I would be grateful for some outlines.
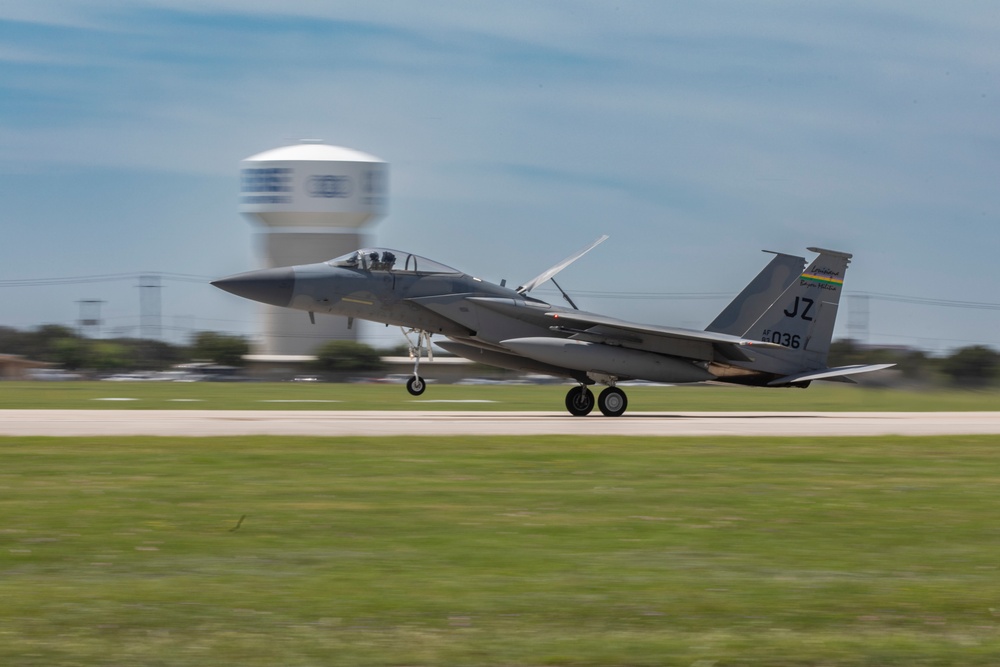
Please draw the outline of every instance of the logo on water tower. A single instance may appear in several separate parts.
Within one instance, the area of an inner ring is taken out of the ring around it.
[[[309,177],[307,184],[307,191],[310,197],[319,198],[346,198],[350,196],[353,189],[351,180],[348,176],[326,175],[314,175]]]

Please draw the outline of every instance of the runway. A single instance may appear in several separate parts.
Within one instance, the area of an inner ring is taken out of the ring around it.
[[[320,411],[96,410],[0,410],[0,436],[239,436],[262,435],[319,436],[466,436],[481,435],[519,436],[536,435],[619,436],[832,436],[1000,434],[1000,412],[727,412],[631,413],[614,419],[601,416],[574,417],[560,413],[530,412],[510,412]]]

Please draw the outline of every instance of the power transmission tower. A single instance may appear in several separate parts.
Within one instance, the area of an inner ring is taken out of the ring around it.
[[[869,295],[863,294],[852,294],[849,300],[848,325],[849,338],[865,346],[868,342],[869,330],[869,310],[870,300]]]
[[[78,322],[80,336],[93,337],[98,337],[100,334],[100,327],[102,323],[100,314],[101,306],[105,301],[94,299],[78,300],[80,312]]]
[[[159,340],[161,336],[161,279],[159,275],[140,275],[140,337],[149,340]]]

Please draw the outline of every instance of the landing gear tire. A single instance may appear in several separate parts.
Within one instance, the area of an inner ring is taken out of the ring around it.
[[[582,385],[570,389],[566,396],[565,404],[568,411],[574,416],[587,416],[593,409],[595,402],[594,396],[590,389]]]
[[[627,398],[624,392],[616,387],[606,387],[599,396],[597,403],[600,410],[605,416],[614,417],[620,416],[626,411],[628,403]]]
[[[406,385],[407,390],[411,395],[416,396],[423,394],[426,388],[426,384],[422,378],[414,374],[407,382]]]

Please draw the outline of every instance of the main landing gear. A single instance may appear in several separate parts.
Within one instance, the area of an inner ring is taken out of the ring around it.
[[[628,403],[625,393],[617,387],[609,386],[603,390],[597,398],[596,403],[599,409],[604,416],[615,417],[620,416],[626,411]],[[566,396],[565,403],[567,409],[573,416],[586,416],[593,410],[595,403],[594,393],[585,385],[581,385],[571,388]]]
[[[609,386],[602,391],[598,398],[598,407],[604,416],[615,417],[620,416],[626,411],[628,403],[625,393],[620,389],[613,386]]]
[[[565,403],[567,409],[573,416],[587,416],[592,410],[595,403],[594,395],[586,385],[581,385],[571,388],[566,396]]]

